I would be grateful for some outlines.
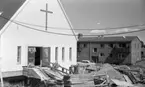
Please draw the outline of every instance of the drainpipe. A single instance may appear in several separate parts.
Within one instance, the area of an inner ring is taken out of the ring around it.
[[[91,59],[91,42],[89,42],[89,60],[93,61]]]

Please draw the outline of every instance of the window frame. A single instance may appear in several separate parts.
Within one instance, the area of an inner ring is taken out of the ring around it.
[[[97,53],[98,49],[97,48],[93,48],[93,52],[96,53]],[[95,49],[96,49],[96,50],[95,51]]]
[[[113,45],[115,44],[111,43],[108,45],[112,48],[115,46]]]
[[[65,61],[65,49],[66,48],[62,47],[62,61]]]
[[[105,44],[100,44],[101,49],[102,48],[105,48]]]
[[[55,47],[55,61],[58,62],[58,47]]]
[[[17,64],[21,64],[22,52],[22,47],[21,46],[17,46]]]
[[[70,47],[69,50],[69,60],[72,61],[72,47]]]
[[[99,56],[102,57],[106,55],[104,53],[100,53]]]
[[[113,57],[113,54],[111,52],[109,56],[112,57]]]

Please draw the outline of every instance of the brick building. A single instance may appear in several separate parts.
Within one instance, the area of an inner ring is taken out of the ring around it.
[[[140,39],[136,36],[127,36],[125,37],[119,36],[115,37],[81,37],[78,42],[77,44],[78,50],[77,49],[78,56],[77,60],[79,61],[84,60],[88,60],[99,63],[101,62],[106,63],[123,64],[134,64],[136,61],[141,60],[141,43]]]

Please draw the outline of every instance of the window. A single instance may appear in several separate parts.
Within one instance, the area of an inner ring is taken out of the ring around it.
[[[126,47],[126,44],[125,43],[121,43],[120,45],[119,43],[119,47],[121,48],[124,47],[122,48]]]
[[[55,61],[58,62],[58,47],[56,47],[55,50]]]
[[[62,61],[64,61],[65,50],[63,46],[62,51]]]
[[[101,48],[104,48],[106,46],[104,44],[100,44]]]
[[[125,49],[126,45],[125,42],[124,44],[123,42],[122,47],[124,47]]]
[[[97,52],[97,48],[95,48],[94,47],[93,52]]]
[[[118,58],[122,59],[126,56],[124,54],[120,53],[119,55],[118,53]]]
[[[87,44],[81,44],[82,49],[83,48],[87,47]]]
[[[18,46],[17,49],[17,63],[20,64],[21,62],[21,46]]]
[[[103,56],[105,56],[104,53],[100,53],[101,58]]]
[[[143,50],[141,53],[142,57],[144,54]]]
[[[69,51],[69,60],[72,61],[72,48],[70,46]]]
[[[87,48],[87,44],[83,44],[84,49],[86,46]]]
[[[113,57],[112,53],[111,55],[110,53],[110,57]]]
[[[113,44],[110,44],[110,47],[113,48]]]
[[[126,44],[126,47],[129,48],[130,44]]]
[[[120,49],[121,48],[127,46],[124,44],[119,44]]]

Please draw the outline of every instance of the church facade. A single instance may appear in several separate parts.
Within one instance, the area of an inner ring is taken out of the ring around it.
[[[48,64],[50,63],[48,62],[56,62],[60,64],[62,66],[68,69],[70,65],[76,64],[76,57],[77,39],[74,35],[74,31],[72,30],[72,26],[62,5],[60,1],[58,0],[26,0],[22,5],[0,31],[0,49],[1,65],[1,69],[3,73],[4,76],[8,76],[8,72],[12,72],[17,75],[22,74],[23,66],[33,65],[36,66],[44,66]]]

